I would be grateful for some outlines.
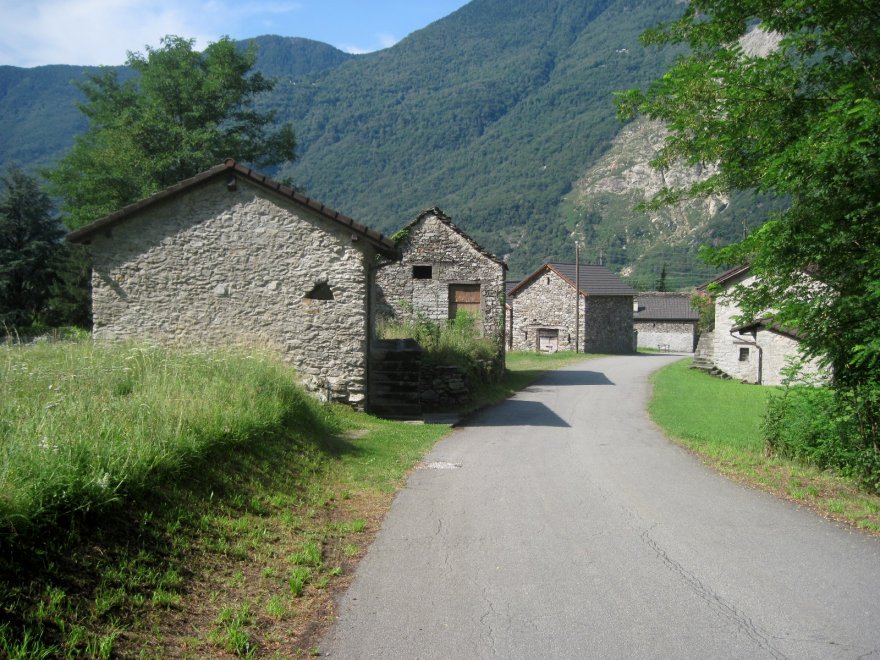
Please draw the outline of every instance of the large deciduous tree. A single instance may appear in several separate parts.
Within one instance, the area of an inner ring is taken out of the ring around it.
[[[761,282],[740,295],[746,317],[774,310],[778,323],[800,329],[808,352],[831,363],[837,387],[854,388],[878,383],[880,372],[880,4],[862,0],[691,0],[682,17],[642,35],[648,44],[684,44],[690,48],[667,74],[644,90],[633,90],[621,96],[620,111],[625,118],[640,114],[666,121],[671,133],[656,163],[663,166],[677,160],[718,163],[717,174],[685,191],[664,190],[656,200],[660,203],[695,195],[738,189],[755,189],[788,197],[791,204],[741,243],[710,252],[708,258],[717,265],[749,263]],[[756,28],[773,37],[774,47],[761,55],[744,50],[742,37]]]
[[[273,88],[274,82],[251,70],[255,60],[253,49],[243,52],[226,36],[200,53],[192,49],[195,41],[167,35],[158,49],[146,48],[146,54],[130,53],[127,62],[135,75],[122,81],[115,69],[106,69],[79,84],[87,100],[79,107],[89,120],[89,127],[55,169],[47,173],[55,194],[62,198],[67,226],[76,228],[212,166],[229,157],[263,167],[294,159],[295,140],[291,125],[274,126],[274,113],[257,108],[258,96]]]

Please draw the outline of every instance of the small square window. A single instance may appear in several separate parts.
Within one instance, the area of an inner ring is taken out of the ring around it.
[[[749,356],[750,352],[749,348],[745,347],[741,347],[739,350],[739,362],[745,362],[749,361]]]
[[[432,279],[432,266],[428,265],[414,265],[412,268],[412,275],[414,279]]]

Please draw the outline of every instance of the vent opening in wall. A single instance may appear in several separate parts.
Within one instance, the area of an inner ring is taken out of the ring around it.
[[[747,362],[749,359],[749,348],[745,347],[741,347],[739,350],[739,362]]]
[[[432,266],[428,265],[414,265],[412,268],[412,275],[413,279],[432,279]]]
[[[332,290],[326,282],[319,282],[305,295],[305,299],[310,300],[334,300],[334,296]]]

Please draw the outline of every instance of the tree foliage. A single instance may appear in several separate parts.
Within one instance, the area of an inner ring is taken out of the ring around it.
[[[836,385],[856,388],[880,377],[880,139],[880,6],[866,0],[736,0],[692,0],[681,18],[646,32],[642,39],[649,44],[685,44],[691,48],[670,71],[643,91],[633,90],[621,96],[619,109],[624,118],[640,114],[666,121],[672,132],[655,164],[663,166],[675,161],[719,163],[717,174],[687,190],[664,190],[655,201],[661,203],[713,192],[749,189],[790,197],[791,205],[741,242],[725,248],[707,251],[708,260],[718,265],[750,262],[761,283],[739,294],[746,318],[773,311],[779,323],[800,329],[808,353],[826,360],[834,369]],[[756,27],[775,37],[776,48],[764,55],[746,53],[739,38]]]
[[[87,132],[77,137],[73,148],[48,175],[56,193],[62,198],[67,224],[74,229],[150,194],[207,169],[229,156],[262,167],[293,159],[295,142],[290,124],[274,127],[274,113],[256,109],[256,97],[271,90],[275,84],[258,73],[249,74],[255,60],[253,49],[242,53],[228,37],[208,46],[202,54],[192,49],[195,41],[167,35],[158,49],[147,47],[146,54],[129,53],[127,64],[135,75],[122,81],[115,69],[105,68],[78,85],[87,98],[80,108],[90,122]]]
[[[83,255],[72,246],[63,244],[64,227],[53,214],[53,207],[49,196],[41,190],[38,181],[15,166],[10,166],[0,181],[0,296],[0,335],[10,331],[27,332],[35,326],[46,324],[58,325],[88,323],[88,278],[82,275],[85,270]]]

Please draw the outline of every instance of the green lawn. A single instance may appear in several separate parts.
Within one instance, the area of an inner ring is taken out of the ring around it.
[[[810,466],[768,455],[761,430],[761,425],[768,398],[778,394],[780,388],[761,386],[720,379],[689,368],[691,360],[682,360],[660,370],[652,376],[653,394],[649,407],[650,416],[670,438],[695,452],[707,463],[734,479],[759,487],[812,508],[822,515],[841,520],[873,533],[880,533],[880,497],[865,494],[851,481]]]
[[[763,453],[764,445],[761,435],[760,424],[767,401],[775,388],[744,384],[730,380],[724,380],[690,368],[690,360],[683,360],[657,372],[653,375],[654,394],[649,406],[649,411],[653,419],[669,433],[706,453],[721,457],[733,452]]]

